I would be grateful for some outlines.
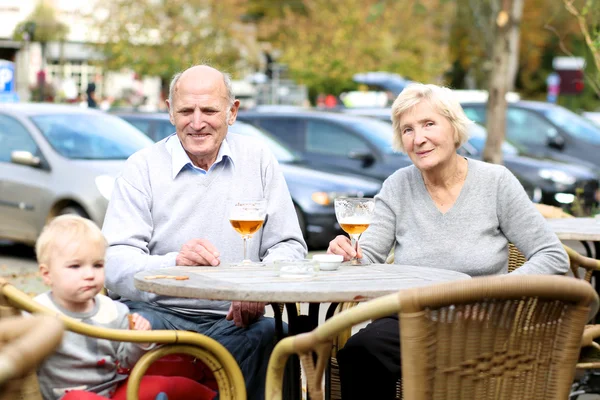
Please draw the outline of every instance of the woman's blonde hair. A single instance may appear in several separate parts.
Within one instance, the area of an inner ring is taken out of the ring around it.
[[[39,264],[48,264],[53,252],[57,247],[62,246],[69,242],[79,242],[86,241],[98,243],[99,242],[107,247],[107,242],[101,231],[95,223],[87,219],[74,215],[62,215],[51,220],[43,229],[36,243],[35,249],[37,258]]]
[[[402,141],[402,133],[400,129],[400,121],[402,116],[411,110],[418,104],[423,101],[427,101],[441,115],[447,118],[454,129],[455,141],[456,148],[458,148],[468,140],[468,127],[471,122],[449,88],[439,86],[432,84],[412,83],[405,88],[398,96],[392,105],[393,137],[393,148],[398,151],[404,152],[405,151]]]

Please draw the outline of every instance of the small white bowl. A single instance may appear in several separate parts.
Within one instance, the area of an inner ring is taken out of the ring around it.
[[[343,256],[334,254],[319,254],[313,256],[312,259],[318,262],[320,266],[320,270],[328,271],[332,271],[337,270],[343,261]]]

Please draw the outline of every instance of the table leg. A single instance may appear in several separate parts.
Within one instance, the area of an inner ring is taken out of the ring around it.
[[[331,400],[331,356],[330,358],[325,373],[325,400]],[[333,316],[336,310],[339,303],[331,303],[326,313],[326,321]]]
[[[589,243],[586,241],[580,241],[580,242],[584,247],[586,252],[586,256],[589,257],[593,257]],[[596,249],[596,254],[598,254],[597,251]]]

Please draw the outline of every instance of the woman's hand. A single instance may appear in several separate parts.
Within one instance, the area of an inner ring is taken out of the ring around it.
[[[341,255],[344,257],[344,261],[347,261],[351,259],[355,256],[360,259],[362,256],[362,252],[360,246],[357,242],[358,255],[356,253],[351,244],[350,240],[347,236],[339,235],[330,242],[326,253]]]

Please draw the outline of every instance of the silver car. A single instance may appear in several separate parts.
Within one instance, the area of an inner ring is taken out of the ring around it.
[[[126,159],[135,152],[154,143],[149,138],[122,119],[94,110],[66,105],[23,103],[10,104],[0,104],[0,238],[31,244],[35,242],[45,223],[54,216],[69,213],[77,214],[91,219],[101,227],[115,179]]]

